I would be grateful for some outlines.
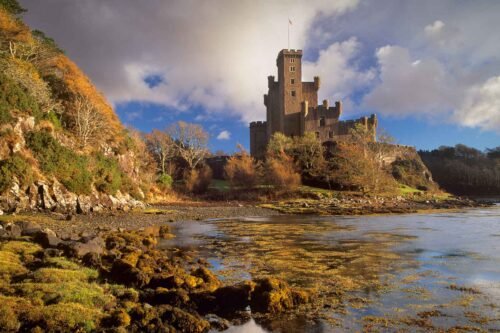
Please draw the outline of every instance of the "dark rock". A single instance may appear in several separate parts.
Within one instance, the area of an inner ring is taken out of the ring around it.
[[[95,252],[89,252],[85,254],[82,259],[83,264],[89,267],[97,268],[101,266],[101,255]]]
[[[115,282],[122,283],[126,285],[141,288],[145,287],[150,281],[151,277],[146,273],[138,269],[132,265],[128,262],[121,259],[117,259],[119,260],[114,261],[110,273],[110,278],[114,280]]]
[[[212,329],[214,329],[218,331],[223,331],[227,330],[230,326],[230,325],[229,321],[214,314],[209,314],[204,317],[209,323]]]
[[[66,220],[67,221],[73,221],[75,220],[75,216],[72,214],[68,214],[68,216],[67,214],[65,218]]]
[[[208,291],[213,291],[217,289],[221,284],[221,283],[218,279],[211,271],[204,267],[199,267],[199,268],[192,272],[191,275],[202,279],[204,283],[204,289]]]
[[[38,223],[30,221],[19,221],[15,223],[21,228],[21,232],[22,236],[33,236],[43,229],[41,227]]]
[[[152,305],[167,304],[178,307],[185,307],[189,303],[190,299],[189,295],[187,291],[183,289],[173,289],[169,290],[164,288],[157,288],[152,296],[150,302]]]
[[[181,332],[185,332],[200,333],[206,332],[210,327],[210,323],[202,318],[189,313],[176,307],[172,307],[167,305],[159,306],[158,312],[161,313],[161,318],[164,324],[174,327]]]
[[[179,277],[167,272],[168,273],[161,273],[153,275],[149,284],[148,287],[151,288],[155,289],[159,287],[170,289],[175,288],[179,288],[184,284],[184,280]]]
[[[44,229],[39,231],[34,235],[34,241],[41,245],[42,247],[47,248],[56,248],[62,241],[56,236],[55,232],[47,228]]]

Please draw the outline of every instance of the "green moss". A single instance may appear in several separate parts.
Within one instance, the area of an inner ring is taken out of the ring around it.
[[[55,112],[51,111],[47,113],[46,112],[43,116],[43,119],[47,120],[51,123],[52,123],[55,129],[58,129],[56,130],[62,129],[62,125],[60,120],[58,116]]]
[[[44,324],[48,331],[78,331],[91,332],[97,327],[102,317],[102,312],[96,309],[85,307],[80,304],[68,303],[63,304],[56,304],[43,307],[42,312],[42,316]]]
[[[12,285],[17,295],[24,297],[36,303],[48,304],[57,303],[76,303],[91,307],[101,307],[111,303],[114,301],[114,297],[106,292],[102,287],[95,283],[91,283],[77,281],[77,282],[40,283],[32,282],[20,283]]]
[[[80,268],[80,267],[77,263],[73,262],[68,259],[64,257],[53,257],[45,260],[44,263],[46,266],[64,269],[76,270]]]
[[[8,251],[0,250],[0,276],[6,276],[23,274],[27,272],[27,270],[22,263],[18,255],[12,252]]]
[[[0,161],[0,193],[8,189],[12,184],[15,176],[22,185],[26,185],[32,182],[33,178],[33,174],[31,166],[28,163],[22,156],[16,153],[9,158],[5,160]]]
[[[52,137],[49,133],[43,132],[32,132],[27,135],[27,142],[28,146],[33,152],[37,158],[43,171],[58,178],[61,183],[69,190],[78,194],[89,194],[91,191],[92,177],[89,171],[88,161],[86,157],[75,153],[71,149],[64,147]]]
[[[29,257],[42,250],[41,246],[35,243],[26,241],[8,241],[0,245],[0,250],[11,252],[19,255],[23,258]]]
[[[82,268],[78,270],[55,268],[41,268],[33,273],[33,280],[36,282],[47,283],[70,282],[82,281],[95,280],[98,276],[98,272],[95,270],[87,268]]]

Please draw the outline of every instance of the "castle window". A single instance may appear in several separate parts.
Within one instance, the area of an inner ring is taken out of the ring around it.
[[[320,127],[324,127],[326,124],[326,120],[324,116],[320,117],[320,123],[319,121]]]
[[[290,63],[294,63],[295,61],[295,59],[294,58],[290,58]]]
[[[295,72],[296,71],[296,67],[294,66],[290,66],[290,72]]]
[[[294,90],[291,91],[291,96],[294,97],[296,96],[296,91]]]
[[[295,83],[295,79],[293,78],[291,78],[290,83],[293,85]]]
[[[329,138],[332,139],[333,139],[334,135],[334,132],[333,131],[329,131]]]

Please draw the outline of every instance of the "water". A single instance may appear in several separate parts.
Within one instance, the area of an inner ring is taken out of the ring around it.
[[[441,213],[383,216],[342,217],[281,216],[231,219],[176,223],[173,230],[178,236],[164,245],[191,251],[207,259],[222,279],[229,283],[252,278],[271,275],[287,280],[292,285],[312,290],[318,295],[313,307],[297,313],[271,319],[255,319],[241,326],[232,327],[228,332],[325,332],[371,330],[393,331],[404,330],[475,329],[500,330],[500,205],[493,208]]]

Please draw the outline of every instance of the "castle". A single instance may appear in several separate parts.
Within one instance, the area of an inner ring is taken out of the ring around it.
[[[339,118],[342,113],[342,105],[341,101],[336,101],[334,106],[330,106],[326,99],[318,106],[318,92],[320,85],[320,77],[314,77],[314,82],[302,82],[302,50],[284,49],[279,52],[277,59],[278,75],[278,82],[274,76],[268,76],[268,93],[264,95],[264,104],[267,110],[266,121],[259,121],[250,123],[250,151],[252,156],[259,159],[264,156],[269,139],[274,133],[279,132],[291,137],[304,135],[305,132],[314,132],[321,142],[340,140],[346,137],[357,124],[361,124],[371,131],[375,140],[377,121],[376,115],[373,114],[369,117],[364,117],[354,120],[340,121]]]

